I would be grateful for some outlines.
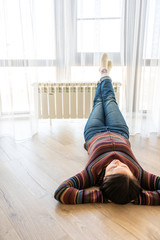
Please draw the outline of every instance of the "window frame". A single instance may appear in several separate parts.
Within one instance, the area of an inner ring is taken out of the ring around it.
[[[61,67],[65,67],[64,52],[64,37],[63,28],[58,28],[58,31],[56,35],[56,42],[57,44],[59,40],[57,36],[61,36],[61,46],[63,50],[62,57],[61,53],[56,50],[56,58],[54,59],[0,59],[0,67],[36,67],[56,67],[56,70],[58,74],[60,70],[61,72]],[[70,4],[70,10],[76,9],[76,11],[70,11],[69,13],[71,25],[71,30],[74,34],[69,43],[69,47],[72,48],[72,49],[75,54],[73,58],[71,55],[70,62],[70,66],[81,66],[81,58],[82,54],[85,54],[85,60],[86,66],[93,66],[93,60],[95,56],[97,60],[101,58],[102,52],[78,52],[77,49],[77,22],[83,20],[87,19],[85,18],[78,18],[77,13],[77,1],[73,0],[71,0],[66,4]],[[121,66],[121,50],[120,48],[120,52],[108,52],[109,58],[111,55],[112,61],[113,61],[115,66]],[[142,66],[157,66],[159,62],[159,59],[143,58],[142,61]],[[117,19],[121,19],[121,24],[123,24],[123,33],[125,36],[127,27],[126,24],[126,9],[124,9],[124,16]],[[124,66],[126,66],[126,56],[129,56],[133,53],[129,52],[123,52],[124,58]],[[56,5],[60,1],[54,1],[54,16],[56,20],[57,8],[56,10]],[[137,4],[133,1],[128,1],[129,6],[127,6],[131,9]],[[133,107],[133,111],[135,111],[136,105],[136,100],[134,100]],[[114,19],[114,17],[112,18],[94,18],[94,20],[103,19]],[[136,99],[136,79],[135,82],[135,88],[134,92],[135,98],[133,99]],[[129,36],[126,36],[125,41],[130,41]],[[125,8],[127,3],[126,0],[123,1],[124,6]],[[59,60],[61,58],[62,62],[61,61],[62,66],[59,65]],[[130,28],[134,27],[133,25],[129,25]],[[137,71],[134,76],[137,77]],[[147,0],[146,2],[146,9],[147,7]],[[142,3],[141,2],[140,7],[142,7]],[[146,112],[148,110],[141,110]],[[87,18],[89,20],[93,18]],[[58,78],[57,83],[59,80]],[[64,21],[64,19],[61,20]],[[98,62],[97,65],[99,64]],[[125,47],[124,50],[125,51]]]
[[[80,59],[81,61],[81,55],[84,54],[85,54],[85,62],[87,66],[92,66],[93,64],[93,60],[95,55],[97,59],[101,59],[100,58],[103,53],[104,52],[78,52],[77,47],[77,34],[74,36],[76,49],[75,48],[76,58],[76,65],[80,66],[81,64]],[[92,17],[86,18],[79,18],[78,15],[77,10],[78,6],[77,6],[77,1],[74,1],[74,4],[76,4],[76,6],[74,6],[74,9],[76,9],[76,19],[73,19],[73,21],[76,21],[76,30],[73,32],[77,33],[77,28],[78,22],[78,21],[89,20],[103,20],[116,19],[120,19],[122,22],[122,16],[120,17],[100,17],[90,18]],[[120,66],[121,58],[121,53],[119,52],[107,52],[108,56],[111,56],[115,66]],[[99,65],[99,62],[96,64]]]

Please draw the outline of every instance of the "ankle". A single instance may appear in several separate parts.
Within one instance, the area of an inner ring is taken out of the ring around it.
[[[105,68],[101,68],[100,73],[101,73],[101,77],[105,76],[109,76],[109,71]]]

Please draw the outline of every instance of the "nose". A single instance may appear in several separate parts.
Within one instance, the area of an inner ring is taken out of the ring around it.
[[[116,159],[112,161],[116,164],[120,163],[121,162],[117,159]]]

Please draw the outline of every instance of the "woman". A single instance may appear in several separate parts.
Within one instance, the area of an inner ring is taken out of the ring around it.
[[[89,159],[84,170],[65,181],[59,186],[54,195],[55,199],[65,204],[96,203],[103,203],[112,202],[120,204],[125,204],[131,202],[135,204],[152,205],[160,205],[160,178],[144,170],[137,161],[130,147],[129,136],[129,130],[116,102],[115,96],[112,85],[111,79],[109,75],[112,65],[111,61],[108,61],[106,52],[104,53],[101,59],[101,67],[100,65],[101,78],[97,85],[94,101],[93,108],[85,127],[84,132],[85,143],[84,147],[88,151]],[[98,186],[100,189],[91,190],[85,189],[93,186]]]

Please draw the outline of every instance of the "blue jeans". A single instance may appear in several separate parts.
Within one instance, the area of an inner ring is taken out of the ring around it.
[[[92,138],[95,134],[109,131],[121,134],[123,136],[128,139],[129,139],[129,130],[125,120],[122,114],[119,109],[118,105],[116,101],[111,79],[109,76],[101,78],[101,82],[98,83],[94,99],[92,112],[91,113],[85,126],[84,133],[85,142]]]

